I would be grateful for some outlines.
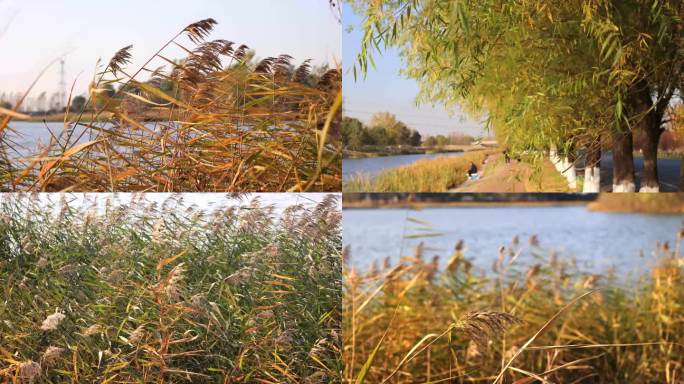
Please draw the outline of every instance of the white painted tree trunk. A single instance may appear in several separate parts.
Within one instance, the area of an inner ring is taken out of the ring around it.
[[[640,193],[652,193],[659,192],[659,187],[658,185],[649,187],[650,186],[641,186],[639,190]]]
[[[562,170],[560,165],[561,159],[560,159],[554,146],[552,146],[549,151],[549,158],[552,163],[558,172],[561,172]]]
[[[635,184],[632,182],[624,181],[622,182],[617,184],[613,184],[613,192],[621,193],[623,192],[632,193],[630,192],[635,192]]]
[[[576,179],[576,170],[574,164],[569,161],[567,157],[563,157],[560,162],[561,166],[561,174],[566,177],[567,181],[568,181],[568,185],[571,190],[575,190],[577,188]]]
[[[583,187],[583,193],[596,193],[600,192],[600,168],[596,166],[594,167],[585,167],[585,173]]]

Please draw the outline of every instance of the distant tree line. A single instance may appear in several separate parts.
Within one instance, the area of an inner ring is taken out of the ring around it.
[[[423,146],[428,147],[441,147],[449,145],[468,145],[473,143],[474,137],[466,134],[458,133],[454,133],[447,135],[442,135],[430,136],[426,137],[423,141]]]
[[[420,146],[422,142],[422,138],[419,132],[410,128],[404,123],[396,119],[395,115],[387,112],[381,112],[373,115],[368,126],[364,125],[360,120],[350,117],[344,117],[342,123],[343,140],[345,147],[353,149],[368,146]]]
[[[345,146],[350,149],[355,149],[367,146],[408,146],[441,147],[449,145],[466,145],[470,144],[475,140],[472,136],[460,133],[453,133],[449,135],[439,135],[423,137],[418,131],[410,128],[403,122],[396,119],[396,116],[388,112],[380,112],[373,115],[369,124],[367,126],[357,118],[348,117],[344,117],[342,122],[343,138]]]

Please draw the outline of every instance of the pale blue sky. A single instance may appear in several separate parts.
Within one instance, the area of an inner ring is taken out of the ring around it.
[[[76,94],[84,92],[93,75],[96,61],[100,57],[106,63],[118,49],[133,43],[133,62],[130,68],[136,68],[141,65],[160,47],[174,35],[189,24],[210,17],[220,22],[208,39],[223,39],[246,45],[256,50],[257,57],[273,56],[286,53],[294,57],[297,63],[311,57],[313,64],[329,63],[333,65],[341,60],[341,34],[340,27],[326,0],[121,0],[113,1],[91,0],[0,0],[0,91],[24,91],[44,66],[66,53],[66,79],[69,87],[78,74],[82,72],[76,87]],[[59,80],[59,65],[49,69],[35,89],[56,91]],[[172,58],[181,58],[182,52],[178,48],[166,54]],[[188,39],[184,37],[179,40],[191,46]]]
[[[226,206],[247,206],[253,199],[258,198],[263,206],[273,206],[276,214],[280,214],[286,208],[296,204],[300,204],[309,209],[324,200],[326,196],[331,195],[338,196],[338,208],[341,208],[341,194],[337,193],[248,193],[244,195],[242,200],[237,200],[224,193],[146,193],[140,194],[134,193],[42,193],[35,196],[27,194],[0,194],[0,201],[16,199],[23,201],[27,199],[36,200],[43,204],[58,204],[53,208],[58,209],[60,201],[64,198],[71,205],[75,207],[85,206],[97,206],[100,210],[104,209],[107,200],[111,200],[112,206],[129,205],[142,197],[146,201],[161,204],[168,200],[177,201],[181,198],[183,210],[189,206],[194,205],[207,212]],[[174,203],[171,207],[179,205]]]
[[[412,128],[416,129],[423,134],[435,135],[456,132],[466,133],[476,136],[483,135],[484,123],[477,122],[466,118],[463,113],[456,112],[451,118],[444,107],[427,105],[415,106],[415,98],[419,90],[419,86],[414,80],[405,78],[399,74],[403,65],[397,51],[393,49],[385,52],[381,55],[374,55],[376,69],[370,68],[365,79],[360,75],[355,82],[351,69],[356,61],[362,35],[361,24],[363,20],[361,16],[355,14],[346,3],[343,7],[343,24],[342,39],[344,76],[343,80],[344,98],[344,110],[345,116],[356,117],[365,122],[369,121],[373,112],[386,111],[396,114],[398,118]]]

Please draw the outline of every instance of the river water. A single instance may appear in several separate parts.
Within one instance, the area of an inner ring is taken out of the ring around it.
[[[636,273],[655,263],[652,252],[658,242],[668,241],[674,245],[677,232],[684,220],[684,215],[656,215],[592,212],[581,206],[555,206],[533,207],[511,206],[507,207],[475,207],[433,208],[420,210],[390,209],[344,209],[343,214],[343,244],[351,246],[351,263],[362,269],[366,268],[374,261],[381,262],[387,255],[395,262],[402,256],[410,256],[421,241],[425,243],[425,258],[440,254],[442,263],[449,258],[456,243],[462,239],[465,243],[465,254],[482,271],[489,271],[494,261],[498,259],[498,247],[509,246],[514,236],[519,236],[521,246],[526,249],[516,262],[533,264],[528,239],[533,234],[538,236],[542,251],[545,255],[555,251],[563,258],[575,257],[581,270],[600,273],[612,270],[627,274]],[[406,238],[420,233],[438,235],[434,237]],[[430,223],[429,228],[413,219]]]
[[[10,129],[7,130],[5,140],[11,145],[10,156],[12,157],[19,158],[35,154],[49,143],[52,136],[58,137],[64,130],[64,124],[60,122],[36,122],[14,121],[9,124]],[[76,126],[73,131],[71,143],[73,144],[78,137],[81,136],[79,142],[86,142],[91,139],[88,134],[80,136],[87,129],[82,126]]]

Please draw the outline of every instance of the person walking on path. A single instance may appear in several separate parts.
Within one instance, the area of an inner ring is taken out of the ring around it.
[[[470,179],[474,179],[477,177],[478,173],[478,168],[472,161],[470,167],[468,171],[468,175]]]

